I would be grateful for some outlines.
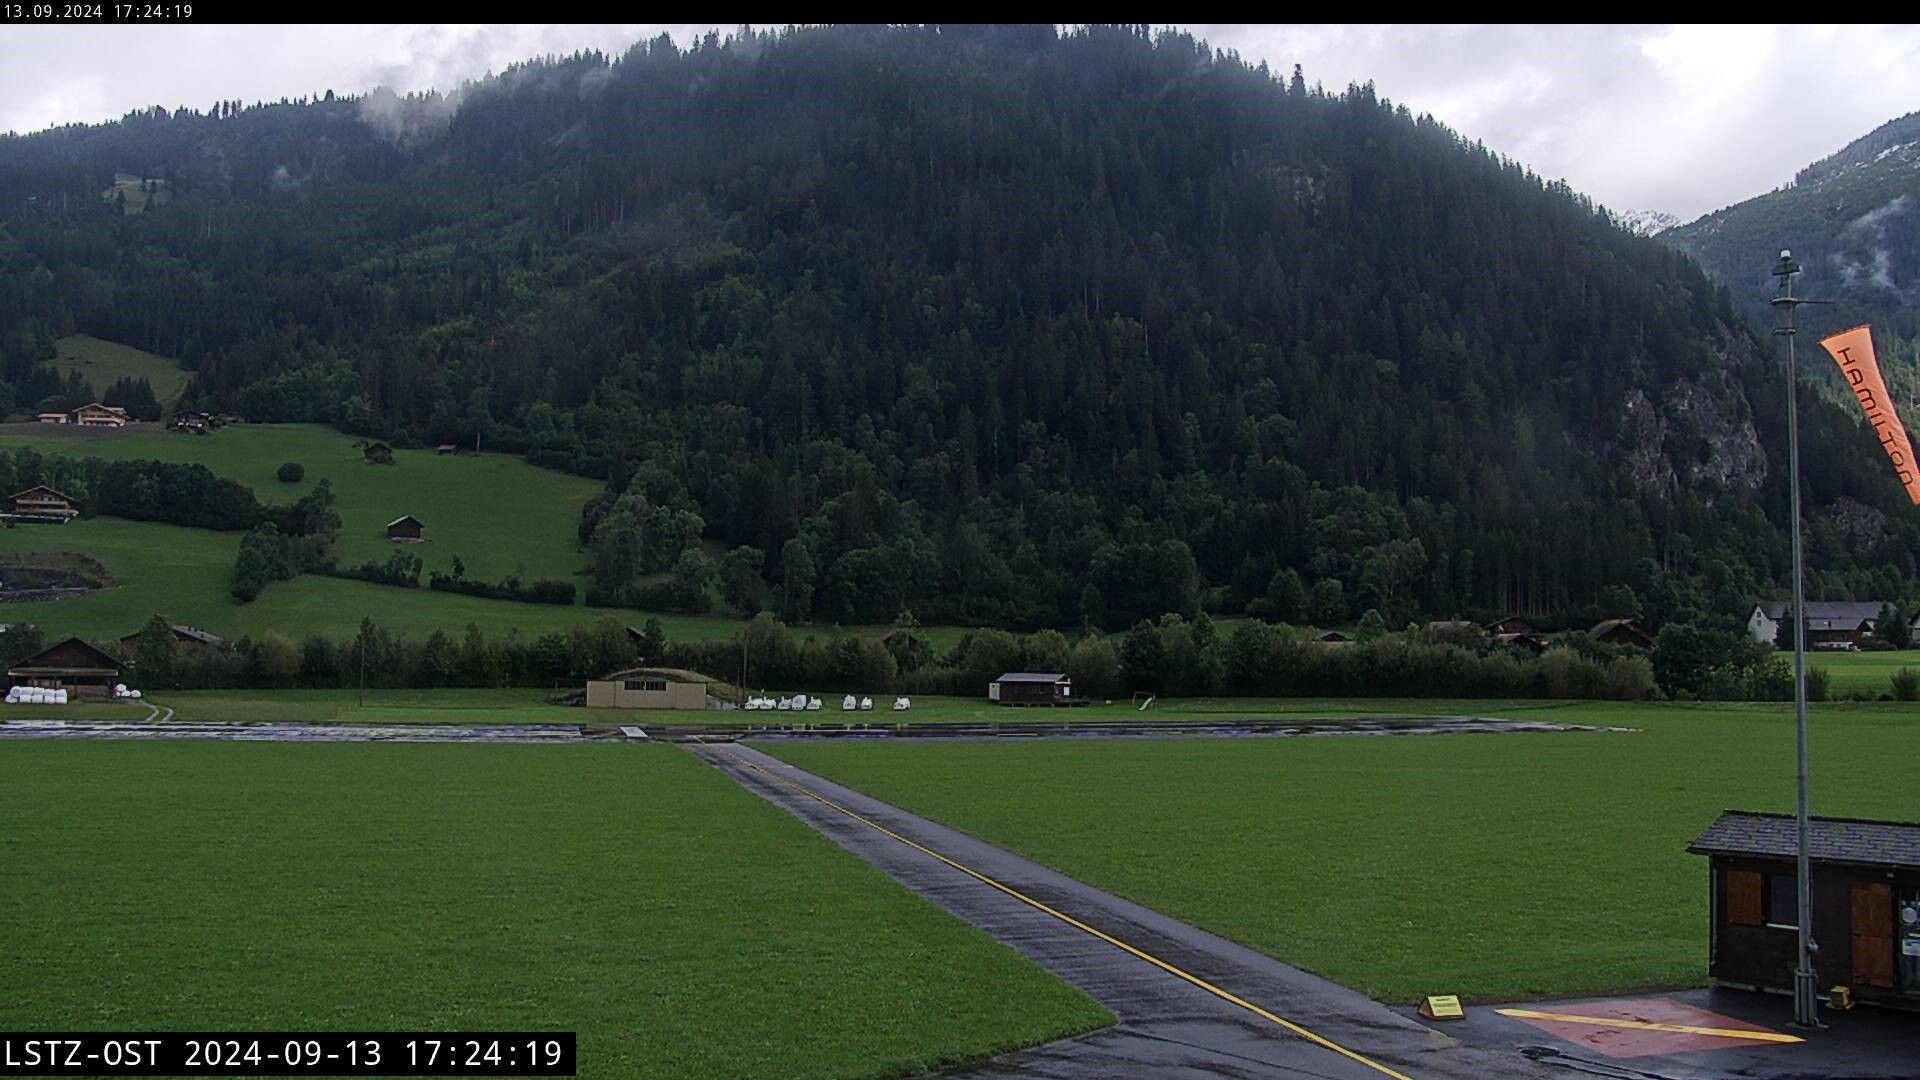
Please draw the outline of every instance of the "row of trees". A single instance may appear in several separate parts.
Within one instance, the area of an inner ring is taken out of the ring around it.
[[[909,625],[883,639],[851,634],[801,638],[764,613],[729,640],[671,643],[657,620],[650,620],[638,642],[616,618],[604,617],[562,633],[489,635],[472,623],[458,636],[438,631],[418,641],[367,620],[352,641],[334,641],[314,634],[298,640],[273,632],[216,649],[178,646],[159,615],[143,631],[131,681],[148,688],[248,686],[279,687],[371,687],[546,686],[577,682],[642,663],[692,669],[752,688],[794,688],[820,692],[909,693],[981,696],[990,681],[1008,670],[1063,671],[1072,677],[1077,694],[1103,699],[1139,691],[1183,697],[1228,695],[1389,697],[1786,700],[1792,682],[1782,660],[1736,634],[1681,625],[1663,630],[1651,655],[1571,636],[1542,655],[1431,642],[1413,628],[1334,648],[1311,640],[1293,627],[1243,619],[1226,632],[1207,619],[1167,615],[1117,635],[1092,634],[1074,640],[1053,629],[1026,634],[995,630],[969,632],[942,656],[930,655]],[[41,647],[39,631],[27,625],[0,638],[6,660],[16,660]],[[1810,679],[1815,699],[1826,696],[1825,675]]]

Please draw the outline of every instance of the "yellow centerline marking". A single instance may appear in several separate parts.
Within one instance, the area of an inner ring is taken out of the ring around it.
[[[1522,1019],[1531,1019],[1590,1025],[1710,1036],[1780,1043],[1801,1043],[1803,1039],[1793,1035],[1764,1030],[1733,1029],[1661,1023],[1648,1021],[1599,1017],[1508,1008],[1494,1010],[1501,1015]]]
[[[740,763],[840,813],[1050,916],[1116,947],[1232,1004],[1251,1012],[1319,1046],[1344,1056],[1396,1080],[1412,1080],[1406,1075],[1328,1039],[1163,960],[904,836],[792,780],[770,771],[735,752],[733,756]]]

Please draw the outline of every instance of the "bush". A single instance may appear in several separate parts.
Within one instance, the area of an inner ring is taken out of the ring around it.
[[[1913,701],[1920,700],[1920,671],[1909,667],[1903,667],[1892,674],[1891,681],[1894,698],[1899,701]]]
[[[277,471],[277,478],[284,483],[297,483],[302,481],[304,477],[304,466],[295,462],[288,462],[281,465]]]
[[[1605,670],[1604,696],[1610,700],[1646,700],[1651,696],[1654,686],[1652,663],[1646,656],[1627,656],[1617,658],[1608,663]]]
[[[467,580],[462,577],[434,571],[429,574],[429,588],[434,591],[450,592],[468,595],[525,602],[559,605],[573,605],[577,587],[569,582],[550,579],[543,579],[524,586],[517,577],[510,577],[498,584]]]
[[[1823,702],[1829,700],[1830,676],[1825,668],[1809,666],[1805,672],[1807,700],[1815,702]]]

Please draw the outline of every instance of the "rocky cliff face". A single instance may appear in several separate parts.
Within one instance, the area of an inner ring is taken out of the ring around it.
[[[1683,488],[1704,490],[1710,502],[1718,490],[1749,494],[1758,490],[1767,478],[1768,462],[1743,391],[1723,368],[1680,379],[1652,396],[1638,387],[1628,391],[1621,403],[1621,425],[1614,451],[1620,456],[1638,492],[1668,499]]]

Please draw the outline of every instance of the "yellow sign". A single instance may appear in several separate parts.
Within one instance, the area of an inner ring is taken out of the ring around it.
[[[1464,1012],[1458,997],[1454,995],[1426,996],[1419,1008],[1420,1015],[1428,1019],[1439,1020],[1464,1018]]]

